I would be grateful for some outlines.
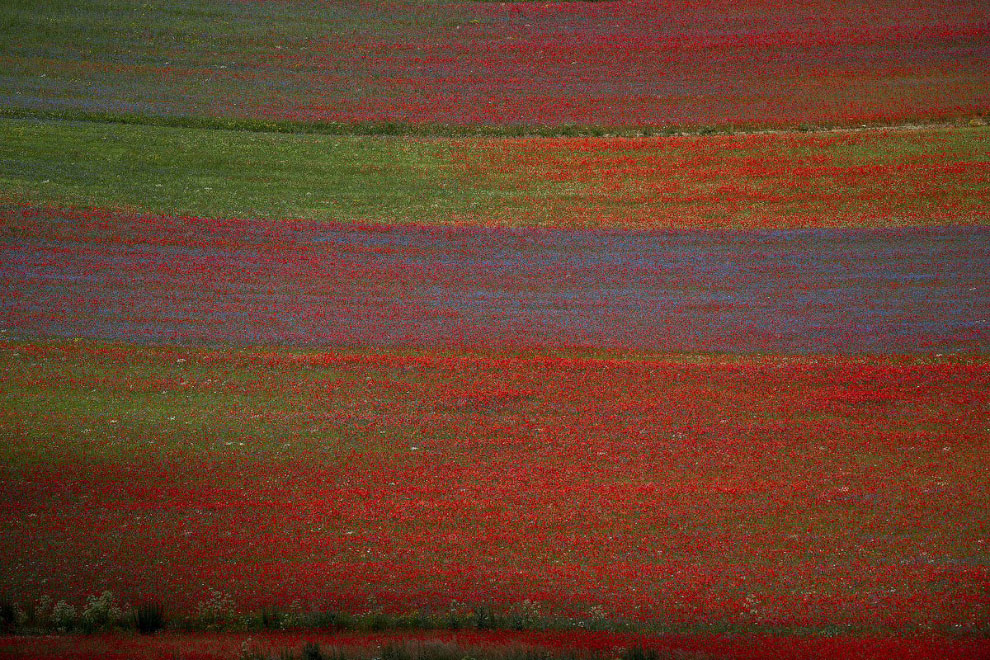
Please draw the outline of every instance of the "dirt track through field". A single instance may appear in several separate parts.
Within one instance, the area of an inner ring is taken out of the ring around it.
[[[871,230],[786,230],[735,232],[659,232],[512,230],[468,228],[359,228],[313,224],[143,216],[125,217],[101,212],[6,210],[7,233],[0,246],[1,323],[7,337],[82,337],[147,342],[227,342],[247,344],[530,348],[595,347],[643,350],[805,353],[985,351],[990,344],[990,227]]]

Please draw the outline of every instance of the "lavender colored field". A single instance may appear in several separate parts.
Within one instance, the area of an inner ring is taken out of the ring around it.
[[[88,337],[145,342],[201,342],[341,346],[488,346],[508,349],[589,347],[671,351],[893,353],[984,351],[990,346],[990,228],[979,227],[701,232],[550,231],[522,229],[328,226],[319,224],[147,216],[10,207],[5,211],[7,236],[0,246],[3,327],[8,336]]]

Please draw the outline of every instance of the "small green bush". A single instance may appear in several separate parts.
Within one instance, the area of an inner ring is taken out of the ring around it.
[[[510,615],[511,628],[518,630],[532,630],[540,627],[540,623],[543,619],[539,604],[526,598],[522,603],[514,607]]]
[[[74,629],[77,623],[77,617],[76,608],[69,604],[63,600],[59,600],[52,609],[51,618],[51,622],[58,632],[65,633]]]
[[[111,630],[118,627],[123,627],[127,622],[127,615],[125,609],[117,604],[111,591],[106,590],[99,596],[90,596],[87,600],[79,620],[83,632],[88,633]]]
[[[197,607],[196,621],[199,626],[208,630],[218,630],[222,629],[232,622],[236,615],[235,606],[232,596],[216,589],[211,589],[209,597],[205,600],[200,602]]]

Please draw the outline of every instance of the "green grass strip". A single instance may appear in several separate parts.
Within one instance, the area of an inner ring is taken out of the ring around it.
[[[341,122],[280,120],[203,116],[171,116],[88,111],[75,109],[41,110],[18,108],[0,108],[0,119],[28,119],[82,122],[271,133],[312,134],[340,136],[475,137],[648,137],[728,135],[780,131],[815,132],[849,128],[879,128],[900,126],[881,123],[869,124],[805,124],[776,127],[729,125],[693,126],[683,125],[662,126],[646,125],[611,126],[571,124],[557,125],[475,125],[425,124],[394,122]],[[967,125],[966,121],[961,120],[953,124],[920,118],[910,125],[924,126]]]
[[[493,224],[501,226],[550,226],[707,227],[904,225],[984,222],[988,215],[983,177],[990,130],[967,127],[809,135],[791,133],[742,137],[670,137],[643,143],[594,138],[589,142],[550,138],[533,141],[490,138],[444,138],[401,135],[365,136],[204,128],[200,127],[38,119],[0,119],[0,203],[114,208],[130,211],[215,217],[287,218],[346,223],[391,224]]]
[[[220,217],[304,218],[348,222],[433,222],[467,209],[478,193],[456,182],[448,164],[452,162],[450,143],[359,137],[207,130],[203,128],[60,121],[0,120],[0,197],[13,202],[81,206],[105,206],[133,210]]]

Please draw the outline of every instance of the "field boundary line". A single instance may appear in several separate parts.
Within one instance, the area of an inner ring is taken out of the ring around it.
[[[41,110],[17,108],[0,108],[0,119],[24,119],[197,129],[238,131],[260,133],[309,134],[339,136],[364,136],[442,138],[528,138],[532,137],[617,138],[720,136],[801,133],[838,133],[887,130],[914,130],[989,126],[986,120],[961,118],[951,121],[937,119],[897,123],[804,124],[797,126],[742,126],[726,125],[704,126],[611,126],[570,124],[554,126],[522,125],[478,125],[418,124],[399,122],[332,122],[213,117],[188,115],[178,116],[148,115],[77,110]]]

